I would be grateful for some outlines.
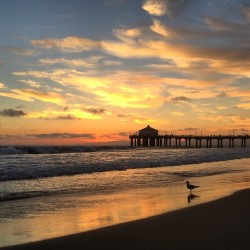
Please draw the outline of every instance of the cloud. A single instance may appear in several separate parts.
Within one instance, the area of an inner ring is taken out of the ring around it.
[[[32,40],[31,43],[33,46],[44,49],[57,49],[61,50],[65,52],[79,52],[93,50],[102,48],[101,47],[101,43],[98,41],[92,40],[87,38],[73,37],[65,37],[67,38],[59,39],[55,39],[51,38],[42,40]]]
[[[37,55],[41,54],[41,52],[36,50],[22,48],[6,47],[5,46],[5,50],[9,52],[17,55],[26,56],[37,56]]]
[[[0,89],[3,88],[7,87],[5,85],[5,84],[0,82]]]
[[[185,8],[189,6],[197,0],[166,0],[166,11],[167,15],[171,17],[175,17],[182,12]]]
[[[119,132],[118,135],[120,136],[127,137],[128,136],[128,132]]]
[[[122,118],[126,118],[131,117],[131,115],[127,114],[117,114],[117,117]]]
[[[241,28],[241,25],[230,22],[227,22],[215,17],[208,16],[204,18],[204,19],[206,23],[209,27],[211,30],[216,31],[230,31],[235,30]]]
[[[1,140],[8,140],[23,139],[21,140],[25,139],[23,135],[15,135],[1,134],[0,137]]]
[[[176,112],[172,111],[174,112],[169,112],[171,115],[176,116],[182,116],[186,115],[182,112]]]
[[[25,112],[21,110],[7,109],[3,109],[5,110],[0,110],[0,116],[9,117],[21,117],[26,115],[26,112]]]
[[[79,118],[77,118],[69,114],[67,115],[62,116],[64,115],[62,115],[55,118],[57,120],[79,120]]]
[[[152,90],[150,86],[145,86],[141,83],[145,82],[155,81],[156,84],[159,79],[155,79],[149,76],[139,75],[134,75],[134,72],[127,71],[123,71],[109,72],[105,75],[99,76],[95,76],[96,71],[91,75],[89,75],[84,72],[69,70],[55,70],[57,71],[43,72],[17,72],[18,75],[24,75],[36,77],[45,77],[64,86],[71,86],[75,88],[79,93],[90,101],[99,104],[103,105],[107,105],[127,107],[150,107],[153,103],[158,102],[156,97],[153,94]],[[138,85],[138,91],[144,94],[137,95],[137,90],[130,83]]]
[[[14,90],[12,91],[18,94],[23,95],[24,95],[31,99],[32,100],[36,99],[37,100],[45,102],[50,102],[60,104],[58,103],[62,103],[65,101],[65,97],[64,97],[60,94],[52,92],[43,92],[35,90],[29,89],[21,89],[19,90]]]
[[[45,59],[40,59],[40,62],[44,64],[50,65],[59,64],[64,65],[70,67],[77,67],[94,68],[96,66],[93,62],[92,63],[90,58],[90,60],[74,59],[75,60],[62,58],[52,59],[47,58]]]
[[[108,66],[118,66],[122,65],[122,62],[121,61],[107,60],[105,61],[103,61],[103,65]]]
[[[60,94],[53,92],[45,92],[29,89],[13,89],[15,90],[11,90],[11,92],[6,94],[5,96],[23,100],[30,101],[34,101],[34,99],[45,102],[49,102],[58,104],[66,102],[65,101],[65,97]],[[0,95],[3,95],[3,93],[0,93]]]
[[[33,80],[19,80],[19,82],[21,82],[31,87],[38,88],[42,87],[41,86],[40,83],[37,82]]]
[[[227,98],[228,96],[229,95],[225,92],[222,92],[218,94],[217,97],[222,98]]]
[[[85,111],[92,114],[96,115],[97,114],[103,114],[106,110],[102,108],[86,108]]]
[[[128,132],[118,132],[120,133],[115,133],[105,134],[100,137],[102,137],[107,138],[111,140],[119,139],[121,137],[128,137]]]
[[[141,37],[142,33],[141,29],[137,28],[133,28],[129,29],[121,28],[123,29],[115,29],[113,32],[116,37],[120,40],[126,43],[135,44],[137,39],[140,37]]]
[[[94,139],[96,138],[94,134],[88,133],[84,134],[66,133],[49,133],[47,134],[33,134],[15,135],[10,135],[6,134],[0,135],[0,139],[3,140],[26,140],[33,139],[31,140],[46,139],[56,140],[65,139],[75,139],[79,138],[88,139]]]
[[[235,106],[234,107],[234,108],[246,110],[250,110],[250,101],[247,103],[242,103],[238,104]]]
[[[243,8],[243,12],[247,20],[250,20],[250,7],[245,6],[245,8]]]
[[[146,11],[151,15],[156,16],[163,16],[166,12],[167,8],[165,0],[145,0],[143,4],[142,8]]]
[[[67,139],[82,138],[95,139],[95,135],[94,134],[86,133],[88,134],[83,134],[65,133],[51,133],[47,134],[29,134],[25,136],[39,139]]]
[[[116,29],[114,32],[119,41],[106,40],[100,41],[95,41],[80,37],[68,37],[61,39],[53,39],[35,40],[31,42],[35,46],[40,46],[49,49],[57,48],[69,52],[82,52],[88,50],[94,50],[98,48],[105,53],[117,57],[126,59],[149,58],[172,59],[177,67],[186,67],[193,62],[197,62],[205,61],[209,62],[208,67],[220,73],[227,74],[240,74],[244,76],[249,76],[250,61],[247,59],[250,57],[248,35],[246,26],[242,25],[237,29],[228,29],[226,35],[214,30],[205,32],[196,29],[188,30],[181,28],[169,28],[163,23],[156,19],[153,19],[153,24],[148,29],[144,28],[120,29]],[[71,64],[77,66],[83,65],[90,68],[92,67],[91,61],[87,60],[50,59],[49,59],[41,59],[43,63],[51,64],[60,63],[68,66]],[[155,39],[155,33],[167,38],[167,40]],[[218,43],[211,47],[215,38],[220,39],[223,43]],[[154,35],[149,37],[148,30],[154,31]],[[14,75],[21,75],[22,72],[15,72]],[[185,43],[185,38],[189,39],[190,43]],[[197,40],[205,42],[197,45]],[[48,73],[41,74],[41,77],[45,77]],[[39,72],[32,71],[37,76]],[[205,44],[209,42],[209,47]]]
[[[154,18],[153,20],[153,24],[150,27],[150,28],[152,31],[165,37],[168,37],[170,35],[169,31],[166,26],[165,26],[158,20]]]
[[[34,100],[33,99],[27,96],[21,95],[19,93],[15,93],[15,90],[12,90],[8,92],[0,92],[0,96],[2,96],[15,99],[19,100],[28,101],[30,102]]]
[[[156,16],[162,16],[166,14],[170,17],[175,17],[182,12],[185,8],[189,6],[197,0],[145,0],[143,4],[142,8],[146,11],[151,15]]]
[[[37,112],[29,112],[28,117],[27,115],[28,118],[37,119],[41,119],[50,121],[57,120],[98,120],[102,119],[101,114],[101,109],[98,114],[98,110],[94,111],[91,113],[85,110],[76,108],[81,105],[77,104],[76,105],[77,107],[74,107],[61,110],[57,110],[49,109]]]
[[[133,121],[138,124],[149,124],[154,122],[156,121],[150,118],[142,117],[136,117],[138,118],[134,118]]]
[[[117,106],[119,107],[142,108],[150,107],[153,103],[156,104],[157,100],[155,99],[157,98],[152,95],[152,93],[146,93],[146,92],[141,95],[135,95],[128,91],[121,91],[121,88],[116,89],[112,89],[110,85],[110,88],[107,90],[102,90],[100,89],[95,91],[95,93],[100,101],[103,102],[108,105]],[[147,91],[149,92],[149,88]]]
[[[171,102],[175,103],[186,102],[191,102],[191,101],[188,97],[182,96],[179,96],[171,98]]]

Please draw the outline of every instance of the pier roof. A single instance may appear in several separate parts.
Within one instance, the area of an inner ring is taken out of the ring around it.
[[[152,137],[153,136],[158,136],[158,130],[157,130],[153,128],[148,125],[148,126],[140,130],[139,131],[139,136],[144,136],[142,137],[148,136]]]
[[[153,131],[155,132],[156,130],[157,132],[159,131],[153,128],[148,125],[148,126],[138,131],[141,131],[139,132]]]

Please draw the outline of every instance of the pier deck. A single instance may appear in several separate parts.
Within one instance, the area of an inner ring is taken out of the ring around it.
[[[235,142],[239,140],[239,145],[244,149],[247,145],[247,141],[250,137],[249,135],[230,135],[226,136],[220,135],[202,136],[190,135],[159,135],[155,136],[145,135],[134,134],[129,136],[131,143],[131,147],[173,147],[171,146],[180,147],[194,147],[199,148],[204,147],[211,148],[213,147],[222,148],[225,146],[224,142],[227,141],[227,146],[230,148],[234,148],[236,144]]]

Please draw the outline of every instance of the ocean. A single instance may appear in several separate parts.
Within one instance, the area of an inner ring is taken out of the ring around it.
[[[0,247],[85,231],[105,226],[150,216],[188,205],[185,197],[189,194],[184,185],[186,180],[193,180],[201,186],[197,200],[213,199],[231,191],[232,186],[239,188],[247,186],[250,182],[250,148],[141,148],[119,147],[41,147],[1,147],[0,152]],[[211,186],[216,187],[220,186],[220,192],[211,191]],[[185,196],[180,206],[176,204]],[[237,180],[232,180],[233,175]]]

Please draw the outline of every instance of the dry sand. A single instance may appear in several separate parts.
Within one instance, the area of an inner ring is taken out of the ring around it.
[[[15,250],[19,249],[28,250],[32,249],[37,250],[44,249],[48,250],[65,249],[124,249],[197,249],[201,250],[206,249],[245,249],[250,249],[250,190],[248,189],[236,193],[230,196],[211,202],[191,207],[149,218],[132,222],[125,223],[78,234],[61,237],[23,245],[1,248],[2,249],[11,249]]]

